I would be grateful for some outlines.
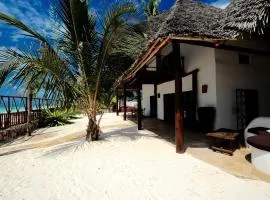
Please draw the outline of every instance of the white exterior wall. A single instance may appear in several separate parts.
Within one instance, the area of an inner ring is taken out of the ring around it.
[[[184,58],[185,71],[189,72],[195,69],[199,69],[198,76],[198,107],[209,106],[216,107],[216,117],[215,128],[227,128],[236,129],[236,95],[235,93],[236,89],[257,89],[259,96],[259,116],[270,116],[270,77],[270,58],[253,54],[249,54],[250,58],[250,65],[239,65],[238,52],[225,50],[216,49],[185,44],[181,44],[181,54]],[[164,94],[175,93],[174,80],[157,86],[157,93],[161,94],[158,100],[158,119],[164,120],[164,105],[163,96]],[[150,97],[154,92],[154,85],[151,90],[149,85],[147,90],[143,87],[143,100],[144,107],[150,115]],[[191,75],[183,80],[183,91],[189,91],[192,87]],[[202,91],[202,85],[208,85],[208,92],[203,94]]]
[[[154,94],[154,85],[150,84],[143,84],[142,87],[142,108],[144,112],[144,116],[150,116],[150,96],[153,96]]]
[[[181,56],[184,56],[184,61],[185,71],[188,72],[193,71],[191,70],[199,69],[198,76],[198,107],[210,106],[214,106],[215,107],[217,103],[216,84],[216,71],[215,54],[215,50],[212,48],[197,46],[185,44],[181,44]],[[206,93],[202,93],[202,89],[201,89],[204,84],[208,85],[208,92]]]
[[[215,50],[211,48],[191,45],[185,44],[180,45],[181,54],[184,58],[185,72],[189,72],[196,69],[199,69],[198,78],[198,106],[212,106],[216,107],[217,102],[216,91],[216,78],[215,55]],[[160,98],[158,98],[158,119],[164,120],[164,103],[163,96],[164,94],[175,93],[175,88],[174,81],[170,81],[157,86],[157,91],[160,95]],[[188,91],[192,90],[192,75],[187,77],[183,78],[183,91]],[[208,93],[203,94],[200,87],[204,84],[208,84]]]
[[[270,68],[269,64],[270,62],[270,58],[253,54],[249,54],[250,58],[250,65],[240,65],[238,58],[238,52],[229,51],[225,50],[216,50],[217,86],[217,109],[216,128],[222,128],[220,127],[235,129],[237,128],[236,113],[236,89],[257,89],[259,97],[259,116],[270,116],[270,104],[269,106],[270,98]],[[248,54],[242,53],[246,55]]]

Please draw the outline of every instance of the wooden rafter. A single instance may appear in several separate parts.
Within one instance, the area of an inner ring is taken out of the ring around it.
[[[159,39],[157,43],[156,41],[152,47],[151,45],[151,47],[147,53],[140,61],[135,67],[134,70],[132,70],[126,79],[127,80],[128,80],[134,76],[150,59],[164,46],[170,41],[170,38],[167,38],[163,40]]]

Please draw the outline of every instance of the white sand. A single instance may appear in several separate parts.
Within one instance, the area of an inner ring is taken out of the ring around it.
[[[111,131],[107,128],[100,142],[89,143],[79,140],[48,148],[27,150],[7,155],[0,156],[0,199],[14,200],[19,199],[35,200],[40,199],[143,199],[227,199],[254,199],[259,200],[270,199],[270,184],[264,182],[239,178],[226,173],[219,169],[195,159],[187,154],[181,155],[174,153],[174,146],[159,138],[153,133],[146,131],[142,131],[138,134],[135,127]],[[106,115],[103,123],[109,125],[111,120],[114,124],[118,120],[122,120],[114,115]]]

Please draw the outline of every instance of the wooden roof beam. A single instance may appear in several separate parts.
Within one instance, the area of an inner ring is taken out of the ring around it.
[[[149,49],[148,55],[147,53],[147,57],[144,58],[146,59],[141,60],[141,61],[137,66],[135,70],[128,76],[130,77],[127,77],[127,79],[133,76],[135,75],[133,74],[136,74],[141,68],[143,66],[158,52],[163,46],[167,45],[168,42],[170,42],[170,38],[167,38],[161,42],[158,46],[153,48],[152,46],[151,51]]]

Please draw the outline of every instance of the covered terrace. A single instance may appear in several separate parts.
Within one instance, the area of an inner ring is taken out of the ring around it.
[[[183,78],[190,76],[192,84],[192,110],[193,110],[191,118],[193,129],[196,124],[196,113],[198,98],[198,90],[199,90],[197,74],[199,73],[199,69],[195,69],[187,71],[184,65],[184,59],[181,55],[181,46],[186,44],[198,47],[208,47],[213,49],[217,49],[258,54],[259,55],[269,55],[269,46],[265,45],[266,38],[263,35],[263,27],[267,33],[267,24],[264,17],[259,18],[253,17],[253,23],[245,23],[245,15],[250,15],[251,10],[245,1],[238,0],[234,1],[224,10],[213,7],[202,3],[189,0],[177,0],[171,11],[157,29],[156,25],[153,29],[158,31],[149,38],[135,62],[128,71],[123,74],[116,82],[114,88],[117,90],[123,90],[124,94],[129,89],[138,91],[138,129],[142,130],[142,113],[141,90],[143,84],[154,84],[154,91],[155,101],[157,101],[159,95],[156,88],[158,84],[173,81],[175,90],[174,101],[174,123],[175,127],[174,129],[176,152],[180,153],[185,151],[184,140],[184,123],[183,100],[182,96],[183,92]],[[262,4],[255,12],[262,13],[269,8],[268,4]],[[251,34],[257,27],[261,30],[259,34]],[[126,119],[126,110],[124,110],[124,119]],[[233,14],[237,16],[232,18]],[[253,10],[251,14],[254,14]]]

